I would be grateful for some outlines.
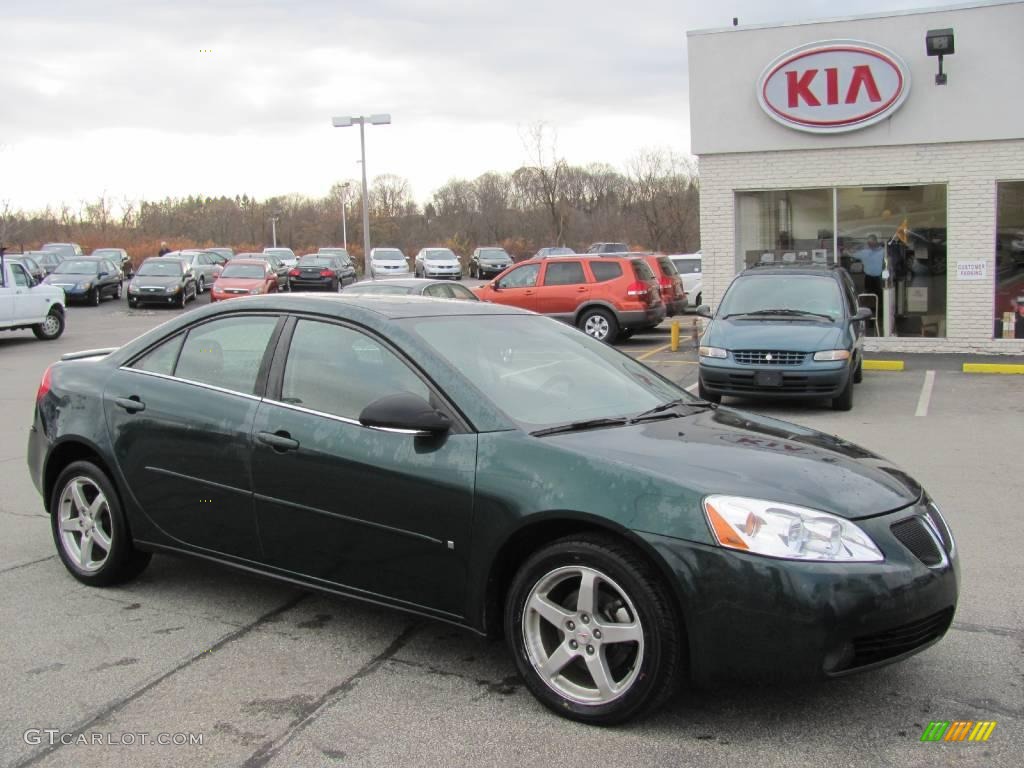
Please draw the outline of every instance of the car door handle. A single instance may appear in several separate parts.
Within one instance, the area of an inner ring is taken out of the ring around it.
[[[289,433],[285,431],[280,431],[273,433],[262,431],[257,433],[257,439],[261,442],[271,447],[278,452],[283,452],[297,450],[300,444],[297,440],[292,439]]]
[[[114,400],[115,404],[130,413],[140,412],[145,410],[145,404],[140,400],[138,396],[133,396],[129,397],[119,397]]]
[[[524,291],[524,295],[533,295],[534,291],[535,290],[529,289],[528,289]]]
[[[584,286],[580,286],[577,288],[577,292],[581,293],[585,292],[590,289],[587,288],[589,287]]]

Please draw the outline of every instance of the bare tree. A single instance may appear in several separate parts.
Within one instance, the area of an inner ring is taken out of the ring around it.
[[[11,245],[20,235],[25,223],[25,216],[19,211],[14,210],[8,200],[4,200],[0,202],[0,250],[5,249]]]
[[[530,160],[526,180],[532,197],[544,206],[550,217],[552,237],[557,245],[563,245],[566,237],[566,187],[567,165],[564,160],[558,157],[557,148],[557,134],[553,127],[543,122],[537,122],[520,134]]]
[[[411,189],[407,179],[393,174],[383,174],[374,178],[369,194],[370,198],[370,212],[372,217],[395,218],[403,215],[411,198]]]

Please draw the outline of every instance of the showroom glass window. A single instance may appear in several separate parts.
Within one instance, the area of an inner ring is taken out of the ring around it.
[[[995,276],[994,331],[995,338],[1024,339],[1024,181],[997,183],[996,257]]]
[[[885,335],[945,337],[946,333],[946,186],[934,184],[740,192],[736,194],[737,271],[768,257],[778,262],[819,258],[841,264],[850,273],[860,304],[876,310],[878,332]],[[875,323],[870,323],[867,332],[873,335]]]

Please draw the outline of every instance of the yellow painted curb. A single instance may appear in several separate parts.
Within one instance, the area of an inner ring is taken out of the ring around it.
[[[862,364],[864,370],[899,371],[904,371],[904,361],[900,360],[871,360],[865,359]]]
[[[975,363],[963,363],[963,373],[980,373],[1003,374],[1024,374],[1024,364],[997,364]]]

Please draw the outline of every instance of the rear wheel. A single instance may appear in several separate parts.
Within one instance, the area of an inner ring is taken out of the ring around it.
[[[531,692],[546,706],[566,718],[594,724],[620,723],[664,702],[675,689],[681,672],[682,631],[667,588],[651,567],[630,548],[613,539],[593,534],[559,540],[535,553],[522,565],[510,588],[505,609],[505,632],[518,668]]]
[[[49,312],[44,320],[40,323],[32,327],[32,331],[37,338],[41,340],[55,340],[61,336],[65,328],[65,319],[62,311],[54,306]]]
[[[115,489],[103,471],[89,461],[79,461],[71,464],[62,471],[54,487],[50,505],[52,534],[60,557],[67,570],[79,581],[94,586],[104,586],[124,582],[137,576],[149,563],[151,554],[135,550]]]
[[[616,339],[619,333],[618,322],[612,313],[603,309],[596,308],[585,311],[579,321],[579,327],[588,335],[602,342],[611,343]]]
[[[205,280],[204,276],[200,276],[198,283],[198,293],[202,294],[206,291],[205,284]]]

